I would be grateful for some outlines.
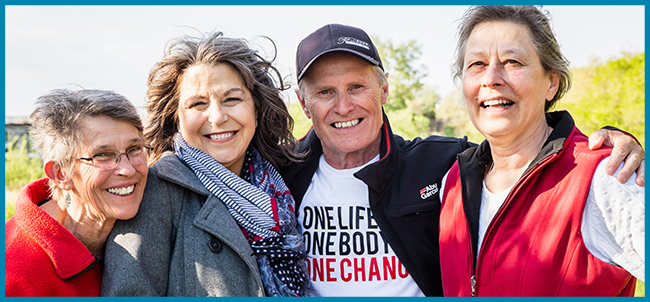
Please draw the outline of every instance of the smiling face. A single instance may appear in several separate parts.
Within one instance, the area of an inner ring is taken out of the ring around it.
[[[311,65],[304,79],[303,96],[299,100],[308,118],[312,120],[314,130],[322,142],[324,155],[329,164],[336,168],[351,167],[345,161],[350,160],[356,166],[367,162],[379,153],[380,131],[383,124],[382,105],[386,103],[388,95],[388,84],[381,85],[377,75],[371,64],[355,55],[343,52],[334,52],[322,56]]]
[[[231,65],[225,63],[216,65],[198,64],[187,68],[181,77],[179,85],[180,98],[178,111],[179,115],[179,130],[186,142],[191,146],[204,152],[235,174],[239,175],[244,161],[246,151],[255,133],[256,113],[253,99],[241,76]]]
[[[473,30],[467,42],[462,75],[463,93],[468,113],[475,127],[489,140],[493,138],[504,138],[511,140],[526,132],[546,125],[544,108],[545,102],[552,99],[558,88],[558,76],[554,73],[545,71],[529,35],[529,30],[526,26],[514,23],[501,21],[480,23]]]
[[[72,172],[72,189],[90,215],[104,217],[108,219],[131,219],[137,212],[143,195],[148,169],[146,162],[134,166],[123,154],[117,167],[110,170],[102,170],[88,163],[78,160],[75,164],[78,169]],[[80,153],[76,157],[90,157],[103,151],[115,151],[124,152],[133,147],[144,145],[144,140],[136,128],[129,123],[115,120],[105,116],[96,116],[83,118],[79,123],[82,130],[83,142]]]

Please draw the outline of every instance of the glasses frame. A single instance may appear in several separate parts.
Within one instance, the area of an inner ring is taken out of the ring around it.
[[[128,150],[124,151],[126,152],[122,152],[115,150],[111,150],[113,151],[104,151],[104,153],[108,152],[117,153],[117,155],[114,166],[110,168],[102,167],[98,166],[95,162],[93,158],[95,156],[87,157],[80,157],[75,159],[80,160],[81,160],[85,163],[93,166],[99,169],[104,170],[112,170],[116,168],[119,164],[120,161],[122,157],[122,155],[125,155],[130,164],[134,166],[137,165],[132,163],[129,155],[128,154]],[[153,147],[146,145],[142,145],[143,150],[142,151],[146,153],[147,152],[153,149]],[[145,154],[145,157],[149,155]],[[146,159],[145,162],[146,164]]]

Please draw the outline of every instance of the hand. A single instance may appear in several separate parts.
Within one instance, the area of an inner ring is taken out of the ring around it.
[[[636,170],[637,175],[636,182],[639,186],[644,186],[645,182],[645,158],[643,148],[639,145],[635,139],[620,131],[614,130],[599,129],[589,136],[589,149],[594,150],[600,148],[603,144],[613,148],[611,155],[606,167],[606,173],[612,176],[620,164],[624,161],[624,166],[616,177],[619,182],[624,183],[629,179],[632,174]]]

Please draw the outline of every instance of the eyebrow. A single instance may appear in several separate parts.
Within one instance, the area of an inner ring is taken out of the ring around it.
[[[207,97],[201,94],[195,94],[185,99],[184,104],[191,102],[197,99],[208,99],[209,101],[209,97]],[[225,91],[221,97],[225,97],[233,93],[238,92],[245,93],[244,89],[238,87],[234,87]]]
[[[92,153],[104,150],[114,150],[114,146],[113,145],[105,144],[104,145],[100,145],[95,148],[92,148],[91,154]],[[128,141],[127,144],[132,145],[130,144],[140,143],[144,143],[144,139],[140,137],[136,137],[138,138],[133,138]]]
[[[506,55],[513,54],[522,54],[523,52],[518,48],[510,48],[506,49],[499,52]],[[486,52],[484,51],[470,51],[472,52],[467,52],[465,56],[467,57],[470,56],[486,56]]]
[[[525,53],[523,52],[518,48],[508,48],[510,49],[505,49],[503,52],[503,54],[521,54]]]
[[[238,87],[233,87],[235,88],[228,89],[228,90],[224,92],[223,96],[227,96],[235,92],[240,92],[245,94],[245,91],[243,89]]]

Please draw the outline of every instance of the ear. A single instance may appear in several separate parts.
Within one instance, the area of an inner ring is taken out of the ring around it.
[[[549,87],[547,91],[546,98],[547,101],[551,101],[555,96],[557,93],[559,88],[559,84],[560,76],[556,71],[552,71],[550,72],[549,73]]]
[[[299,89],[295,89],[295,92],[297,96],[299,102],[303,111],[308,119],[311,119],[311,116],[309,110],[307,109],[305,101],[301,96],[299,92]]]
[[[383,105],[387,103],[387,101],[389,94],[389,85],[388,78],[389,74],[387,72],[386,75],[386,81],[381,89],[382,89],[381,104]]]
[[[73,185],[71,177],[62,169],[59,164],[52,160],[45,162],[44,171],[48,178],[54,182],[56,186],[64,190],[69,190],[73,189]]]

